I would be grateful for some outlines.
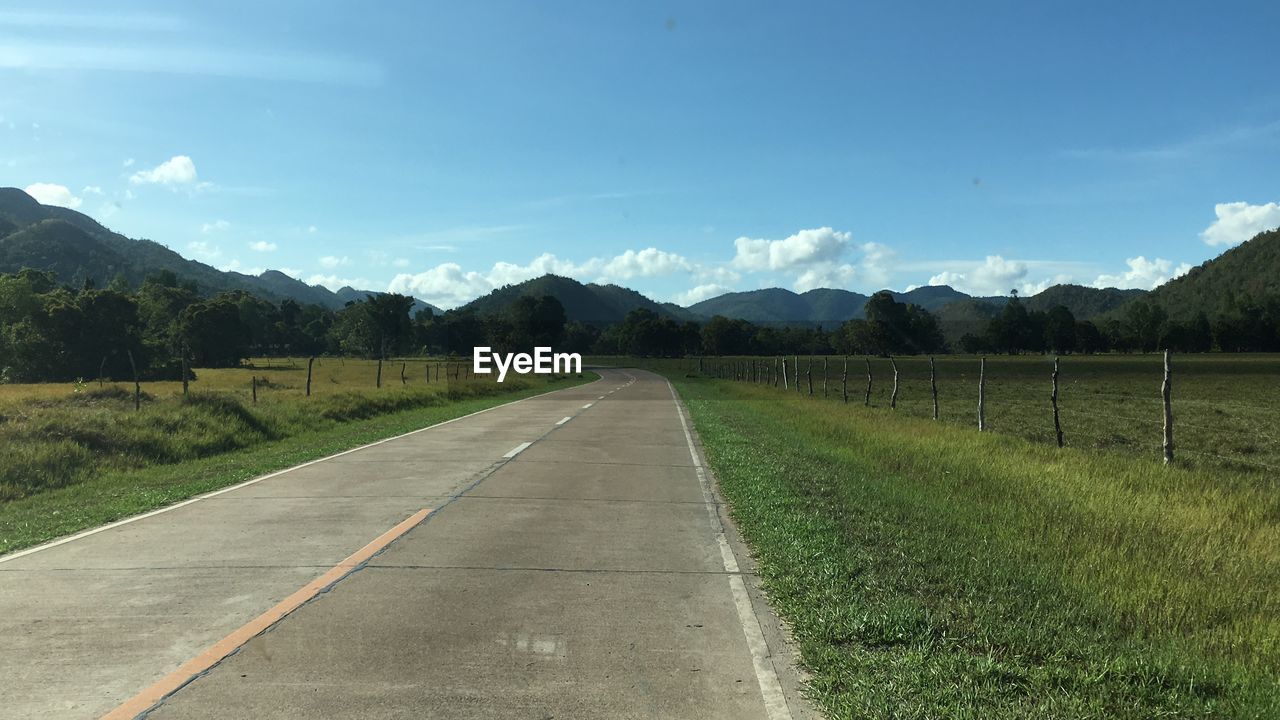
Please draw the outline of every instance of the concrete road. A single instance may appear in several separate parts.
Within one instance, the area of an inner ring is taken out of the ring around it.
[[[797,680],[779,624],[762,600],[743,550],[720,505],[683,412],[665,379],[638,371],[602,370],[599,382],[533,398],[299,467],[160,513],[0,560],[0,718],[152,717],[157,718],[253,717],[626,718],[784,718],[813,716],[796,692]]]

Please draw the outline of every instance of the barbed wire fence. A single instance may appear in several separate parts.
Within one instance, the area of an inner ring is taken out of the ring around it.
[[[952,423],[972,423],[977,431],[1005,432],[1066,448],[1124,449],[1158,457],[1165,465],[1204,463],[1231,468],[1280,472],[1280,442],[1275,428],[1256,422],[1226,422],[1224,408],[1259,419],[1273,416],[1275,408],[1223,398],[1218,400],[1193,397],[1179,399],[1178,362],[1170,352],[1152,358],[1152,384],[1147,392],[1114,392],[1090,385],[1090,378],[1070,377],[1082,364],[1072,362],[1071,356],[1046,358],[1043,404],[1026,400],[1028,379],[999,378],[1000,361],[992,358],[975,358],[976,388],[970,375],[948,378],[941,374],[947,368],[932,357],[911,359],[924,362],[922,371],[915,362],[899,368],[900,356],[875,359],[889,366],[877,374],[873,369],[873,358],[852,356],[698,357],[695,362],[698,375],[789,391],[819,401],[850,404],[850,385],[858,384],[857,365],[865,365],[866,378],[862,406]],[[854,386],[854,404],[861,389]],[[955,410],[958,403],[966,407],[962,413]]]

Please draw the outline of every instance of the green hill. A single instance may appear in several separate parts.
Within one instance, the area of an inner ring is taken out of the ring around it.
[[[1125,305],[1133,299],[1147,294],[1144,290],[1110,288],[1100,289],[1071,284],[1064,284],[1051,287],[1036,295],[1025,298],[1023,302],[1029,311],[1047,311],[1057,306],[1063,306],[1069,309],[1077,320],[1088,320]]]
[[[693,318],[688,311],[670,304],[660,304],[632,290],[614,285],[584,284],[569,278],[549,274],[517,284],[501,287],[463,306],[461,311],[473,311],[479,314],[499,314],[521,296],[553,296],[564,306],[568,320],[597,325],[603,325],[621,321],[631,310],[641,308],[650,310],[658,314],[681,320]]]
[[[1201,311],[1210,317],[1229,311],[1238,303],[1280,301],[1280,229],[1260,233],[1249,240],[1198,266],[1185,275],[1170,281],[1150,292],[1146,297],[1150,303],[1163,307],[1171,320],[1188,321]]]
[[[277,271],[267,271],[257,276],[223,271],[184,257],[157,242],[129,238],[108,229],[87,215],[66,208],[42,205],[22,190],[15,188],[0,188],[0,272],[11,273],[26,268],[53,271],[61,283],[80,285],[89,280],[103,288],[119,274],[136,288],[150,273],[169,270],[182,279],[194,281],[202,293],[208,295],[230,290],[243,290],[275,302],[288,298],[304,304],[315,304],[334,309],[342,307],[347,300],[323,287],[309,285]],[[368,293],[344,288],[361,299]]]

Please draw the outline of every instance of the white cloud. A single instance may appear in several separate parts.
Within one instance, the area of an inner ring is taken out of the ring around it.
[[[219,219],[212,222],[203,223],[201,226],[201,233],[206,234],[210,234],[215,232],[224,231],[230,227],[230,222],[220,219]]]
[[[1185,274],[1193,267],[1185,262],[1175,268],[1172,261],[1160,258],[1148,260],[1143,256],[1126,259],[1129,270],[1116,275],[1103,274],[1097,277],[1092,284],[1096,288],[1116,287],[1123,288],[1153,289],[1167,281]]]
[[[336,267],[348,265],[350,262],[349,258],[345,256],[341,257],[333,256],[324,256],[319,259],[319,262],[323,267],[331,269]]]
[[[410,261],[405,258],[396,258],[392,263],[394,267],[401,268],[405,268],[410,265]]]
[[[852,283],[857,274],[856,270],[851,264],[839,264],[827,263],[810,268],[801,274],[794,283],[794,289],[799,292],[803,292],[818,288],[844,288]]]
[[[243,274],[256,276],[265,272],[265,269],[260,267],[243,267],[241,263],[238,259],[233,259],[228,263],[217,268],[224,272],[239,272]]]
[[[1248,240],[1259,233],[1280,227],[1280,204],[1273,202],[1262,205],[1252,205],[1245,202],[1217,203],[1215,209],[1216,220],[1200,234],[1204,242],[1212,246],[1224,245],[1233,246]]]
[[[51,205],[74,209],[79,207],[82,203],[81,198],[74,196],[67,186],[51,183],[35,183],[25,187],[25,192],[42,204]]]
[[[126,159],[122,163],[122,167],[127,168],[133,166],[135,163],[135,159],[131,157]]]
[[[782,240],[755,239],[741,236],[734,241],[736,252],[731,264],[735,267],[747,271],[787,271],[823,262],[838,261],[849,246],[851,234],[847,232],[838,232],[829,227],[802,230]]]
[[[219,247],[208,242],[204,241],[193,241],[187,244],[187,249],[190,254],[197,259],[207,262],[213,261],[222,255]]]
[[[986,257],[982,263],[973,263],[972,266],[962,271],[945,271],[930,278],[927,284],[932,286],[947,285],[972,295],[1003,295],[1020,284],[1029,272],[1026,262],[1014,260],[1007,260],[998,255]]]
[[[421,273],[396,275],[387,288],[391,292],[413,295],[435,305],[448,308],[461,305],[492,290],[495,286],[490,280],[480,273],[473,271],[464,271],[457,263],[444,263]]]
[[[265,241],[257,241],[249,244],[249,248],[253,251],[258,252],[273,252],[278,249],[277,244]]]
[[[604,264],[602,274],[605,278],[625,280],[635,277],[649,277],[667,275],[680,271],[688,271],[691,267],[689,261],[680,255],[663,251],[651,247],[637,252],[629,249]]]
[[[863,256],[859,264],[864,283],[868,288],[881,289],[887,286],[897,255],[895,251],[883,244],[872,242],[861,245]]]
[[[89,185],[91,186],[85,186],[82,190],[82,194],[92,194],[101,196],[105,194],[100,186]]]
[[[195,166],[191,158],[184,155],[179,155],[171,158],[152,169],[139,171],[133,174],[130,178],[131,184],[187,184],[194,183],[197,179],[197,174]]]
[[[486,277],[494,288],[517,283],[547,274],[553,274],[580,279],[584,276],[593,276],[599,273],[605,262],[597,258],[591,259],[580,265],[566,260],[562,260],[551,253],[544,253],[536,258],[527,265],[523,266],[506,262],[497,262]]]
[[[688,306],[732,291],[732,289],[715,283],[709,283],[696,286],[686,292],[678,294],[671,300],[679,305]]]
[[[313,274],[305,280],[306,284],[323,286],[332,291],[336,291],[344,287],[350,287],[358,289],[367,289],[373,285],[372,281],[365,278],[343,278],[333,275]]]

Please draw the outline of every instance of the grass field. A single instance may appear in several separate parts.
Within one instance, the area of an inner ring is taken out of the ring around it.
[[[314,367],[312,397],[305,397],[306,360],[274,360],[234,369],[200,370],[188,396],[181,395],[181,382],[144,383],[141,411],[134,411],[132,383],[0,385],[0,553],[154,508],[284,467],[522,397],[586,381],[578,378],[516,377],[499,384],[491,379],[448,379],[442,367],[439,380],[425,381],[425,361],[409,361],[404,384],[400,379],[401,362],[385,363],[382,389],[375,388],[376,362],[323,358]],[[252,402],[252,377],[258,377],[257,402]]]
[[[1280,356],[1263,354],[1174,355],[1173,394],[1176,455],[1179,465],[1280,475],[1280,368]],[[1062,356],[1059,407],[1067,448],[1117,451],[1124,455],[1160,461],[1162,434],[1162,359],[1156,355]],[[988,357],[986,368],[986,422],[990,431],[1048,443],[1055,442],[1049,399],[1052,358],[1041,356]],[[941,421],[977,428],[978,358],[943,355],[936,360]],[[898,414],[927,418],[933,413],[927,357],[897,357],[899,376]],[[872,358],[872,407],[887,410],[894,376],[888,359]],[[863,405],[867,371],[864,357],[849,358],[849,404]],[[677,375],[697,374],[698,360],[645,360],[640,364]],[[828,401],[840,402],[842,357],[829,357]],[[813,358],[814,393],[821,397],[823,356]],[[803,393],[807,393],[808,356],[799,357]],[[717,360],[708,357],[703,364],[708,374]]]
[[[682,364],[666,368],[687,403],[733,515],[751,546],[773,605],[791,628],[812,677],[811,694],[833,718],[1027,718],[1280,717],[1280,497],[1272,474],[1197,467],[1164,468],[1145,453],[1065,452],[1041,442],[919,418],[918,390],[903,389],[899,412],[826,403],[751,384],[681,376]],[[1150,374],[1135,360],[1098,363],[1109,387],[1095,397],[1118,395],[1108,407],[1144,401]],[[1045,393],[1047,382],[1032,381],[1044,364],[1020,359],[993,373],[1008,386]],[[1244,415],[1229,397],[1265,405],[1267,389],[1249,397],[1219,378],[1229,418]],[[1191,396],[1197,373],[1187,361],[1183,393]],[[950,394],[953,415],[964,415],[959,405],[963,381]],[[1269,364],[1233,366],[1245,378]],[[992,424],[1016,422],[1017,415],[996,413]],[[901,371],[919,372],[917,363],[899,363]]]

